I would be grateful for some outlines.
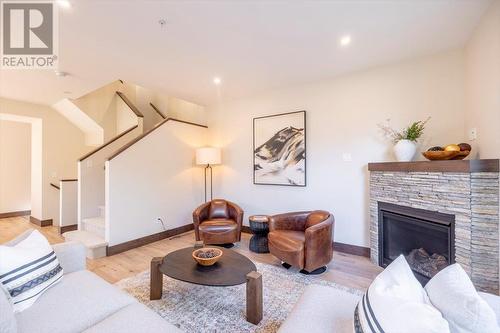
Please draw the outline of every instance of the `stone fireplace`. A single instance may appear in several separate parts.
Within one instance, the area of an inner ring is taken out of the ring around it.
[[[459,263],[469,275],[478,290],[499,293],[499,160],[468,160],[466,161],[430,161],[399,163],[370,163],[370,245],[372,262],[385,267],[400,254],[405,255],[417,278],[424,283],[441,269],[455,262]]]

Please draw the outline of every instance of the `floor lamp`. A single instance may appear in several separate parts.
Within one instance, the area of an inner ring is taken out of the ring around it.
[[[205,200],[207,203],[207,172],[210,171],[210,201],[213,199],[212,182],[213,177],[212,172],[212,165],[216,165],[221,163],[221,149],[213,147],[205,147],[196,149],[196,165],[205,165],[204,176]]]

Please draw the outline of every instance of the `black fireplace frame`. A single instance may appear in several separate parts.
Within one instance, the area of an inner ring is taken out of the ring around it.
[[[435,224],[439,226],[448,226],[448,244],[449,254],[448,263],[451,264],[455,263],[455,215],[448,214],[422,209],[399,205],[391,203],[382,202],[378,202],[378,262],[381,267],[387,267],[388,263],[384,263],[384,251],[383,247],[384,225],[383,221],[384,213],[399,215],[411,219],[418,219],[428,223]]]

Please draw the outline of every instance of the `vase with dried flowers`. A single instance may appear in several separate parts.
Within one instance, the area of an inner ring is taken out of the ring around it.
[[[390,125],[390,119],[387,120],[386,124],[378,124],[379,128],[383,131],[384,135],[394,143],[394,147],[393,148],[397,161],[404,162],[410,161],[414,158],[417,148],[418,139],[422,136],[426,125],[430,118],[429,116],[425,121],[416,121],[400,131],[394,130]]]

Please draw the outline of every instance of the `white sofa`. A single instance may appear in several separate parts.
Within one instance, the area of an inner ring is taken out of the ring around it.
[[[8,333],[66,333],[75,332],[110,333],[139,332],[144,333],[163,332],[172,333],[181,332],[178,328],[170,324],[144,305],[140,304],[136,299],[128,295],[91,272],[85,269],[86,260],[84,246],[78,243],[69,242],[54,245],[53,248],[64,271],[64,276],[62,280],[42,294],[31,307],[19,313],[14,313],[12,307],[4,293],[0,291],[0,331]]]
[[[314,332],[329,333],[327,332],[344,333],[352,333],[354,312],[356,306],[361,297],[339,290],[329,287],[317,285],[310,285],[306,289],[295,305],[292,311],[280,328],[278,333],[293,333]],[[497,321],[500,326],[500,297],[490,294],[479,292],[480,296],[492,307],[495,312],[497,317]]]

